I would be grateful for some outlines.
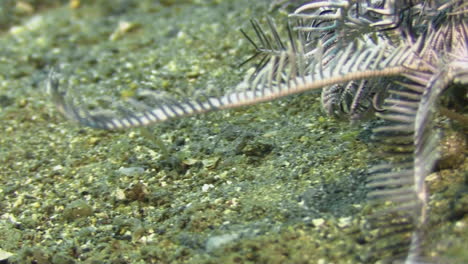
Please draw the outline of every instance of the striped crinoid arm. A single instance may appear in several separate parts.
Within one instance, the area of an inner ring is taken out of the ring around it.
[[[391,260],[402,260],[406,263],[424,263],[429,260],[424,257],[423,248],[425,241],[426,225],[428,221],[429,213],[428,201],[429,195],[425,182],[426,177],[432,172],[439,156],[438,147],[439,133],[433,126],[434,114],[437,109],[438,100],[449,85],[455,81],[453,68],[430,73],[426,72],[414,72],[403,75],[408,79],[398,86],[389,90],[391,95],[385,100],[384,107],[386,111],[377,115],[387,122],[374,130],[375,139],[380,142],[386,156],[384,162],[371,168],[368,186],[371,190],[368,195],[371,200],[384,204],[370,219],[371,228],[377,231],[376,255]]]
[[[420,256],[420,247],[423,240],[423,233],[422,228],[427,218],[427,192],[424,183],[424,179],[431,170],[437,158],[437,153],[434,149],[437,145],[437,134],[430,129],[428,115],[432,110],[421,108],[427,94],[426,83],[430,82],[432,75],[427,73],[419,73],[404,74],[409,80],[403,82],[389,90],[390,95],[385,101],[383,107],[386,111],[376,114],[386,122],[374,130],[374,136],[384,150],[385,158],[384,162],[370,169],[369,183],[367,185],[371,190],[367,196],[372,200],[386,205],[370,218],[371,228],[377,231],[376,255],[392,260],[413,259]]]
[[[133,127],[146,126],[171,119],[218,110],[234,108],[268,101],[287,96],[321,88],[327,86],[356,80],[378,78],[388,76],[397,76],[409,70],[404,65],[414,57],[411,48],[404,46],[395,48],[384,41],[372,42],[358,41],[350,44],[345,50],[335,50],[334,59],[324,66],[322,62],[323,50],[317,49],[312,57],[305,55],[300,43],[289,43],[288,48],[275,54],[271,54],[264,66],[231,91],[220,97],[200,96],[196,98],[178,101],[168,97],[158,100],[156,105],[146,105],[139,107],[142,111],[124,111],[123,115],[119,116],[107,113],[99,109],[91,111],[80,106],[73,97],[67,96],[67,90],[59,87],[59,81],[58,74],[51,72],[48,83],[49,90],[58,109],[68,118],[86,126],[103,129],[123,129]]]
[[[288,38],[284,41],[271,18],[267,20],[270,33],[266,32],[257,20],[252,20],[252,26],[256,36],[255,40],[243,32],[256,50],[252,58],[260,56],[261,59],[257,66],[257,70],[242,83],[221,96],[192,96],[178,101],[170,97],[154,100],[152,104],[140,104],[133,108],[124,109],[121,114],[97,109],[89,110],[68,92],[66,87],[60,89],[58,75],[54,73],[50,74],[48,85],[58,109],[68,118],[86,126],[104,129],[123,129],[131,127],[146,126],[171,119],[223,109],[233,108],[265,102],[286,96],[327,87],[346,87],[338,90],[340,98],[331,90],[324,90],[323,105],[328,113],[336,113],[349,112],[349,116],[358,116],[372,107],[372,100],[380,92],[367,85],[382,77],[397,76],[409,70],[404,66],[412,61],[414,51],[408,46],[395,44],[385,37],[366,34],[376,29],[371,25],[390,15],[382,15],[386,9],[375,2],[321,1],[317,1],[300,6],[290,17],[290,22],[296,32],[288,31]],[[340,35],[346,36],[344,40]]]
[[[370,221],[376,231],[379,242],[377,252],[386,252],[388,259],[396,258],[402,260],[406,263],[420,263],[425,261],[423,251],[425,241],[426,225],[429,216],[428,201],[429,196],[425,183],[425,179],[432,171],[439,156],[437,147],[440,133],[433,126],[434,114],[437,110],[438,102],[444,92],[453,84],[464,85],[468,83],[467,73],[468,69],[468,39],[466,20],[460,16],[448,18],[448,22],[440,25],[436,28],[428,28],[428,33],[420,37],[425,39],[419,53],[426,60],[425,66],[403,75],[406,79],[400,82],[398,86],[389,90],[390,95],[385,101],[384,106],[385,112],[378,114],[386,123],[374,130],[375,138],[383,144],[387,157],[385,162],[372,168],[368,185],[372,190],[369,194],[370,198],[386,204]],[[447,34],[451,38],[444,38]]]

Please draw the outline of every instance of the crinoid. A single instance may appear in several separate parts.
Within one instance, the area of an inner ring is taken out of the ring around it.
[[[322,88],[322,104],[326,114],[358,121],[369,113],[374,113],[383,120],[384,124],[374,130],[375,138],[385,150],[384,161],[371,169],[368,185],[370,189],[369,197],[392,204],[381,209],[369,222],[378,237],[403,236],[409,239],[386,239],[387,243],[377,243],[376,248],[389,249],[386,258],[405,259],[406,263],[415,263],[423,261],[421,249],[424,226],[428,218],[428,194],[425,184],[425,177],[431,172],[438,157],[436,150],[438,135],[432,126],[439,99],[451,86],[461,87],[466,101],[466,86],[468,82],[468,3],[463,0],[437,0],[423,1],[403,0],[357,1],[334,0],[330,1],[311,1],[301,6],[289,15],[289,36],[282,39],[272,20],[268,22],[268,30],[264,30],[257,21],[252,22],[257,38],[247,37],[262,58],[256,70],[232,91],[218,97],[205,96],[179,101],[154,96],[158,105],[150,107],[144,104],[142,112],[129,111],[119,116],[90,111],[79,106],[59,88],[57,74],[51,73],[48,84],[54,101],[60,111],[68,118],[86,126],[104,129],[121,129],[149,125],[170,119],[217,110],[232,108],[264,102],[291,95]]]

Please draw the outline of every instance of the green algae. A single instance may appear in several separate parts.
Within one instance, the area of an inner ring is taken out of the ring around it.
[[[361,230],[366,218],[365,171],[374,160],[372,153],[378,150],[368,141],[369,123],[354,127],[323,116],[316,94],[306,94],[247,108],[182,119],[153,126],[147,131],[107,132],[78,127],[60,117],[44,91],[44,81],[51,66],[59,67],[67,84],[72,85],[78,96],[91,100],[95,95],[108,94],[118,100],[132,95],[140,85],[159,88],[182,97],[204,89],[219,94],[241,81],[245,70],[236,67],[251,55],[251,47],[238,31],[241,27],[249,31],[249,17],[265,18],[269,1],[211,1],[207,0],[177,1],[121,1],[111,6],[105,1],[81,1],[81,6],[76,9],[44,1],[45,8],[29,16],[12,21],[16,31],[7,31],[0,37],[0,86],[2,133],[0,144],[0,248],[13,254],[14,263],[206,263],[366,263],[370,261],[370,244]],[[432,192],[435,209],[430,252],[437,256],[451,255],[454,263],[465,261],[466,227],[466,164],[446,172]],[[139,25],[132,30],[121,32],[118,38],[112,38],[122,21]],[[147,133],[157,136],[167,146],[165,151]],[[459,184],[445,188],[454,181]]]

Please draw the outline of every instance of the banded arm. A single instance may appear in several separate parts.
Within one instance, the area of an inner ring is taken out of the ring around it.
[[[141,112],[129,112],[123,117],[102,114],[98,111],[91,111],[85,108],[81,108],[75,103],[74,98],[67,97],[67,89],[61,89],[59,85],[59,75],[53,71],[49,74],[48,88],[57,107],[64,116],[82,125],[102,129],[123,129],[150,125],[172,119],[219,110],[245,106],[273,100],[291,95],[318,89],[335,84],[358,80],[400,75],[411,70],[404,66],[405,62],[413,58],[413,53],[409,47],[401,47],[396,49],[384,43],[377,45],[373,43],[357,43],[351,45],[345,50],[338,51],[334,60],[324,67],[321,62],[319,53],[315,59],[306,61],[299,57],[300,53],[293,51],[291,47],[277,55],[271,56],[265,66],[231,92],[221,97],[202,97],[195,99],[188,99],[184,101],[167,100],[152,108]]]

